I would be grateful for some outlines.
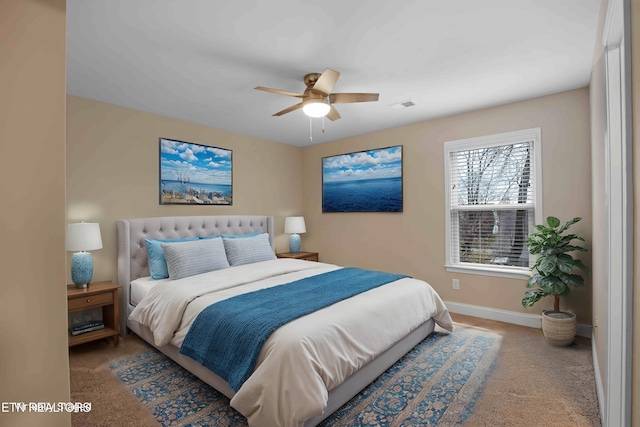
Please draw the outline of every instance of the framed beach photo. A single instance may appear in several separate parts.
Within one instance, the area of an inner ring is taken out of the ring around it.
[[[322,212],[403,212],[403,172],[402,145],[376,149],[322,158]]]
[[[233,198],[232,187],[232,150],[163,138],[160,138],[159,143],[160,176],[159,183],[159,204],[227,205],[232,205]]]

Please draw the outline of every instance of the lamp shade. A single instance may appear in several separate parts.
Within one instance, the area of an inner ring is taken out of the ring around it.
[[[286,217],[285,222],[285,227],[284,232],[287,234],[293,234],[304,233],[306,232],[306,228],[305,224],[304,217],[300,216],[294,217]]]
[[[310,99],[304,104],[303,109],[304,113],[308,116],[313,117],[322,117],[326,116],[329,112],[331,108],[327,100],[323,99]]]
[[[98,223],[81,223],[67,224],[66,245],[66,250],[75,252],[80,251],[87,251],[101,249],[103,246],[101,237],[100,228]]]

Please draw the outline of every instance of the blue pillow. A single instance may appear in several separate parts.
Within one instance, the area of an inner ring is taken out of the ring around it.
[[[197,238],[189,238],[171,239],[157,240],[145,238],[148,254],[148,263],[150,272],[151,280],[157,280],[167,278],[169,277],[169,273],[163,249],[160,243],[180,242],[198,240]]]
[[[245,238],[257,236],[264,233],[260,232],[251,232],[253,233],[241,234],[221,234],[220,236],[224,238],[232,238],[230,239],[239,238]]]
[[[216,235],[200,236],[199,239],[212,239],[220,237],[227,238],[240,238],[253,237],[264,233],[258,232],[251,232],[253,233],[241,234],[224,234]]]

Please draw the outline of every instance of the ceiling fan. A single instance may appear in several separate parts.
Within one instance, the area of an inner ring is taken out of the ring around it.
[[[370,102],[378,100],[379,93],[331,93],[336,82],[340,75],[340,72],[330,69],[325,69],[324,73],[311,73],[304,76],[304,82],[306,89],[302,94],[293,92],[259,86],[255,87],[255,89],[298,98],[301,98],[301,102],[276,113],[272,116],[280,116],[301,108],[310,117],[326,117],[333,121],[342,118],[332,104],[341,103]]]

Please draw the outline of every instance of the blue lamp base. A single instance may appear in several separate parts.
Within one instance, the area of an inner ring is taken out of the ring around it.
[[[93,265],[91,252],[78,252],[73,254],[72,258],[71,273],[73,283],[76,285],[76,288],[87,288],[93,276]]]
[[[290,252],[292,253],[296,253],[300,251],[300,235],[298,234],[291,234],[290,237]]]

